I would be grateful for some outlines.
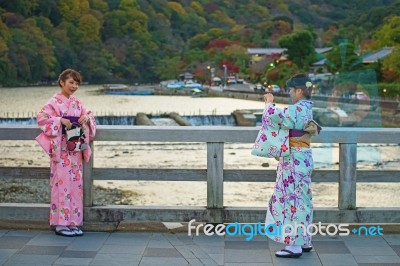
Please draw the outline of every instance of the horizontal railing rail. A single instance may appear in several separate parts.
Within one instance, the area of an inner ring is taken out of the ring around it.
[[[223,169],[224,143],[253,143],[258,133],[258,127],[230,127],[208,126],[201,127],[151,126],[98,126],[96,138],[91,144],[94,151],[91,160],[84,165],[84,190],[85,220],[97,222],[110,223],[125,221],[189,221],[194,218],[198,221],[219,222],[255,222],[263,220],[265,209],[261,208],[252,208],[226,207],[223,200],[224,182],[275,182],[276,174],[275,170]],[[312,143],[335,143],[339,145],[339,170],[314,170],[312,178],[314,182],[338,182],[338,208],[317,208],[314,215],[314,219],[324,222],[383,222],[387,223],[400,221],[400,208],[357,208],[356,201],[356,182],[399,182],[400,172],[395,170],[357,170],[357,145],[361,143],[387,144],[400,143],[400,128],[338,128],[324,128],[320,135],[312,139]],[[93,168],[93,158],[96,154],[95,147],[96,141],[171,142],[194,142],[207,143],[207,169],[159,169],[137,168]],[[164,181],[202,181],[207,182],[207,206],[201,207],[184,206],[182,207],[117,205],[99,206],[94,206],[92,196],[93,180],[141,180]],[[48,206],[44,204],[34,204],[0,203],[0,220],[48,219]],[[26,179],[43,179],[48,178],[50,168],[42,167],[0,167],[0,177],[4,178],[8,177]],[[35,126],[8,126],[0,126],[0,140],[33,140],[41,131]]]

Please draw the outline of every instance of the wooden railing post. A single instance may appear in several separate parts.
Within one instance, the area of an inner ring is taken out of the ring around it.
[[[94,145],[92,140],[89,144],[92,152],[92,153],[88,163],[84,161],[83,166],[83,199],[84,207],[89,207],[93,206],[93,199],[92,190],[93,182],[92,175],[93,167],[94,149]]]
[[[224,143],[207,143],[207,208],[223,208],[223,161]]]
[[[356,209],[356,183],[357,149],[357,143],[346,144],[340,143],[339,146],[339,187],[338,208],[341,210],[347,210]]]

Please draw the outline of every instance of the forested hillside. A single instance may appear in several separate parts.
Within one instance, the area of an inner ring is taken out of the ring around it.
[[[400,16],[400,0],[354,0],[350,1],[332,0],[204,0],[197,1],[183,0],[171,1],[157,0],[0,0],[0,85],[7,86],[33,84],[55,80],[62,69],[69,67],[77,69],[83,74],[85,80],[91,83],[120,82],[132,83],[141,82],[156,82],[162,79],[175,78],[183,71],[196,71],[210,65],[219,68],[224,64],[232,71],[247,74],[249,58],[246,49],[250,47],[278,47],[281,38],[299,31],[310,31],[314,47],[336,46],[340,40],[346,39],[357,47],[365,50],[382,47],[387,45],[396,46],[400,45],[400,33],[392,32],[399,39],[385,42],[378,41],[376,36],[391,16]]]

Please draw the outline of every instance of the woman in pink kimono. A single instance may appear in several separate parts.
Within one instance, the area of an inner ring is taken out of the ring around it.
[[[95,136],[96,124],[93,114],[85,108],[80,100],[72,95],[76,92],[81,81],[81,75],[76,71],[72,69],[66,69],[59,76],[58,83],[61,88],[60,92],[55,94],[43,107],[37,115],[37,122],[42,132],[36,139],[45,151],[50,157],[50,184],[51,192],[50,215],[50,225],[55,228],[55,233],[59,235],[68,236],[80,236],[84,234],[78,226],[82,226],[83,222],[83,187],[82,176],[83,160],[88,161],[91,154],[89,143]],[[72,137],[68,139],[67,131],[75,127],[78,128],[78,135],[74,141]]]
[[[312,193],[311,186],[311,176],[313,168],[313,160],[310,145],[311,136],[319,134],[320,128],[313,120],[312,108],[313,104],[310,100],[312,84],[305,74],[300,74],[289,79],[286,85],[290,90],[290,97],[293,104],[283,109],[275,107],[273,103],[274,98],[272,94],[265,94],[264,97],[266,104],[266,117],[263,117],[263,121],[280,125],[282,129],[288,129],[290,155],[284,157],[280,157],[277,169],[277,177],[273,194],[269,202],[266,218],[266,235],[275,241],[287,245],[284,249],[275,253],[276,257],[288,257],[293,258],[300,257],[303,252],[309,252],[311,249],[311,237],[306,228],[312,223],[313,215]]]

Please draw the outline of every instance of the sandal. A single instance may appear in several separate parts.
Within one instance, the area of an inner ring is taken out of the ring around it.
[[[64,236],[71,237],[75,236],[75,234],[72,230],[67,227],[63,226],[57,226],[55,230],[55,234],[58,235]]]
[[[303,247],[302,245],[302,251],[305,252],[310,252],[312,250],[312,246],[305,246]]]
[[[75,235],[76,236],[83,236],[83,231],[77,227],[75,226],[70,226],[69,228]]]
[[[303,255],[301,254],[303,253],[295,253],[291,251],[286,249],[282,249],[281,252],[285,252],[288,254],[280,254],[278,253],[279,251],[275,253],[276,258],[277,257],[288,258],[298,258]]]

